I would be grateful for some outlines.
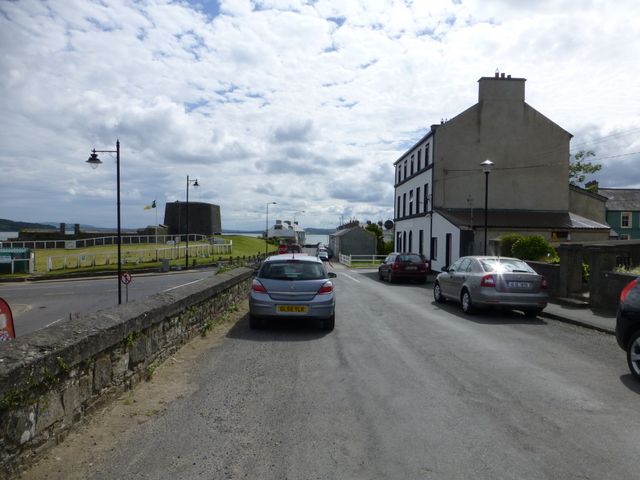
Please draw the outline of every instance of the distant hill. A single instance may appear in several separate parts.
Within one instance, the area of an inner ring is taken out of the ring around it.
[[[56,227],[47,224],[43,224],[24,222],[18,222],[5,219],[0,219],[0,231],[16,232],[22,229],[55,229]]]

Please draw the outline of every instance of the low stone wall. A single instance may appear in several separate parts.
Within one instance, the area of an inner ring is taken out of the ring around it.
[[[10,478],[64,438],[98,411],[152,374],[155,367],[195,337],[204,333],[221,315],[246,299],[252,280],[252,269],[239,268],[166,293],[158,294],[38,331],[0,345],[0,479]]]
[[[610,271],[599,271],[595,277],[593,273],[591,276],[591,286],[589,302],[590,308],[604,310],[611,312],[615,312],[618,306],[620,294],[627,284],[639,276],[634,274],[621,273]]]
[[[556,264],[550,264],[541,262],[527,261],[526,263],[533,268],[535,272],[547,278],[548,284],[548,290],[549,298],[552,299],[558,298],[560,285],[560,267]]]

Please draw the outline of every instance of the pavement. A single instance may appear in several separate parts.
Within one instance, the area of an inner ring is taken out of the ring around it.
[[[608,334],[615,335],[616,314],[613,312],[593,310],[589,308],[579,308],[550,302],[539,316],[552,319],[603,332]]]

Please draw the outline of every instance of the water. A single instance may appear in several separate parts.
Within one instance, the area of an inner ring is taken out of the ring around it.
[[[317,235],[313,235],[307,234],[306,237],[306,244],[309,245],[316,245],[320,243],[327,245],[329,244],[329,235],[323,234]]]
[[[306,245],[316,245],[320,243],[327,245],[329,244],[329,234],[322,234],[318,235],[314,234],[306,234]],[[263,234],[243,233],[233,233],[225,233],[222,235],[239,235],[251,237],[261,237]]]
[[[16,238],[19,236],[19,232],[12,232],[0,231],[0,241],[7,241],[9,237],[10,238]]]

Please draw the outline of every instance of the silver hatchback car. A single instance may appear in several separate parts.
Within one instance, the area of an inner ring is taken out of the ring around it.
[[[263,320],[270,319],[296,318],[322,321],[325,330],[333,330],[335,326],[335,298],[334,285],[331,279],[336,277],[335,273],[328,271],[324,263],[317,257],[301,254],[294,254],[288,253],[269,257],[264,261],[253,282],[249,297],[250,319],[250,327],[254,329],[262,326]]]
[[[520,259],[505,257],[477,256],[468,256],[459,259],[437,276],[434,285],[434,300],[440,303],[451,300],[461,303],[463,311],[467,314],[474,314],[477,309],[495,307],[509,309],[521,310],[528,316],[534,316],[540,312],[547,306],[548,298],[548,283],[546,278],[538,274],[526,263]]]

